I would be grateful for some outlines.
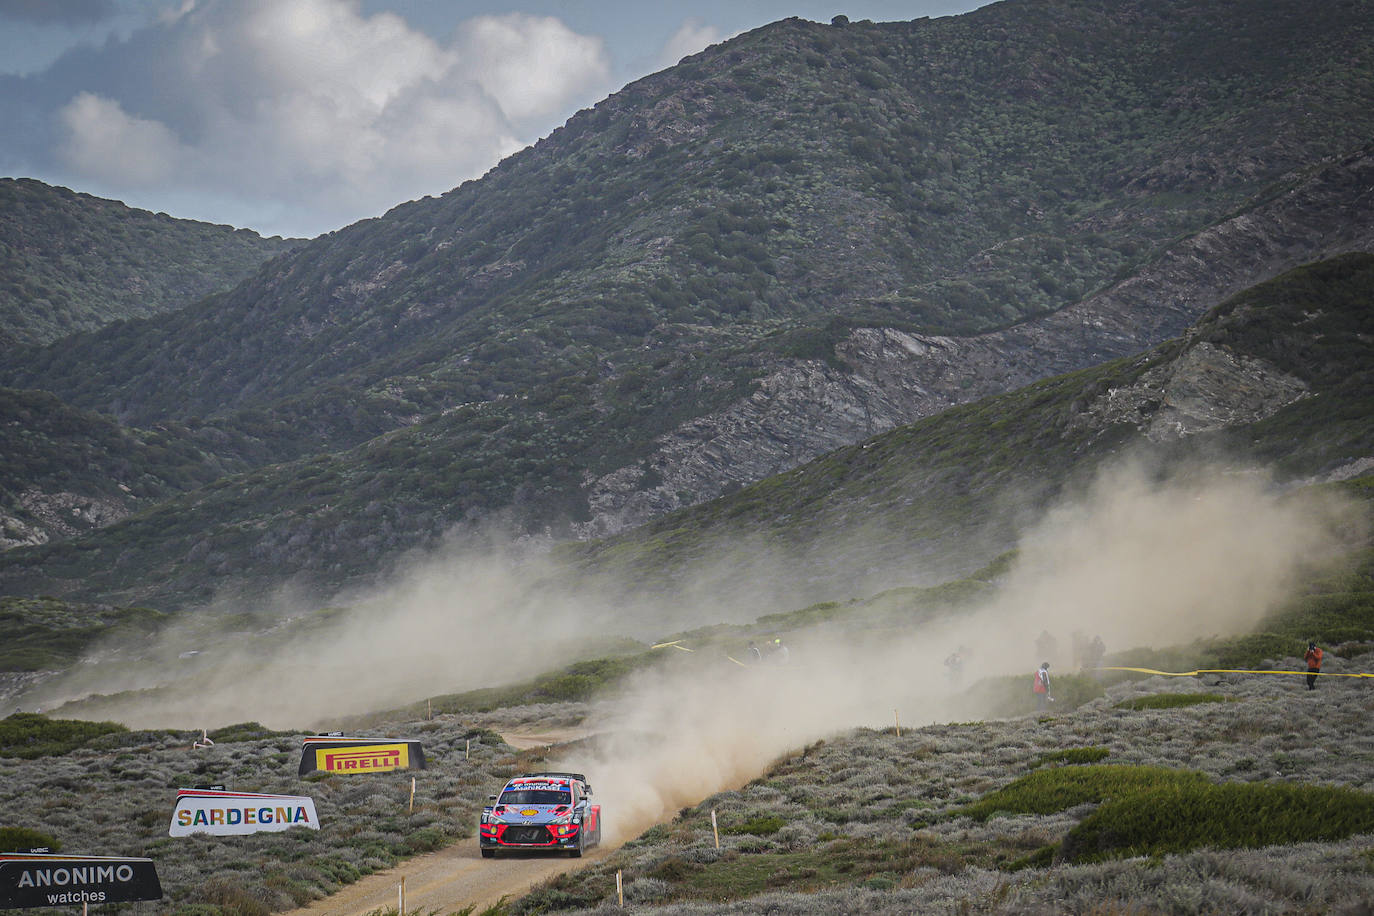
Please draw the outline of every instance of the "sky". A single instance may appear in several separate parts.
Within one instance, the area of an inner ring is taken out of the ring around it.
[[[0,176],[31,178],[173,216],[249,228],[266,235],[312,237],[379,214],[404,201],[442,193],[485,171],[635,79],[747,30],[791,16],[828,23],[834,15],[885,21],[952,15],[981,6],[986,0],[662,0],[587,0],[42,0],[0,0],[0,163]]]

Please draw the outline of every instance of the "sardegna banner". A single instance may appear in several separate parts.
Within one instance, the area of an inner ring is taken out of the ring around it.
[[[421,743],[416,740],[355,738],[331,735],[304,738],[299,774],[303,776],[314,771],[349,774],[382,772],[400,769],[426,769],[426,764]]]
[[[160,900],[163,895],[154,864],[151,859],[43,854],[18,854],[0,853],[0,909],[57,906],[67,904],[105,903]]]
[[[219,790],[179,789],[169,831],[169,836],[178,837],[201,833],[223,836],[282,831],[298,826],[319,830],[320,826],[312,797],[235,792]]]

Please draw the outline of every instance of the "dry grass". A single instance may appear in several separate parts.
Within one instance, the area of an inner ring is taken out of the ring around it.
[[[264,914],[293,907],[328,894],[366,874],[472,834],[485,797],[521,765],[515,753],[493,733],[449,716],[399,724],[375,735],[402,735],[422,740],[430,769],[354,776],[296,775],[301,745],[299,734],[215,744],[212,748],[191,749],[200,732],[133,732],[103,736],[70,753],[31,760],[0,758],[0,827],[26,827],[53,836],[69,854],[134,855],[154,857],[167,899],[159,904],[130,904],[129,913]],[[177,788],[222,783],[231,790],[308,795],[314,798],[323,829],[237,837],[167,836]],[[408,811],[412,775],[417,781],[414,811]],[[463,759],[470,740],[471,758]]]
[[[859,730],[804,748],[740,790],[718,793],[630,843],[605,863],[537,890],[509,908],[516,915],[556,909],[574,912],[605,906],[613,899],[614,872],[624,870],[628,910],[664,916],[716,913],[960,912],[1037,913],[1358,912],[1374,895],[1374,840],[1368,835],[1333,841],[1223,850],[1199,847],[1185,852],[1080,865],[1051,864],[1058,844],[1100,806],[1091,802],[1044,814],[996,814],[979,821],[962,814],[963,807],[1036,771],[1081,763],[1158,767],[1202,773],[1206,782],[1341,787],[1374,793],[1374,693],[1365,681],[1330,678],[1310,693],[1298,677],[1230,676],[1207,680],[1207,703],[1188,699],[1202,692],[1198,678],[1157,678],[1114,685],[1105,697],[1069,712],[904,731]],[[1370,670],[1374,656],[1343,660],[1345,670]],[[721,849],[715,849],[709,817],[714,808],[721,826]]]

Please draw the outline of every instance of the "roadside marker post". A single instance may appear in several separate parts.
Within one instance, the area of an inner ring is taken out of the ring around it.
[[[896,737],[901,737],[900,719],[898,710],[894,708],[894,719],[896,727]]]
[[[409,813],[413,814],[415,792],[416,790],[416,778],[412,776],[412,783],[410,792]]]
[[[622,871],[617,869],[616,876],[616,887],[617,891],[618,905],[623,908],[624,904],[624,900],[622,878]]]
[[[718,830],[716,810],[712,808],[711,815],[711,821],[713,829],[714,841],[716,850],[720,848],[719,832]]]
[[[404,916],[406,910],[405,887],[405,877],[401,876],[398,892],[398,916]]]

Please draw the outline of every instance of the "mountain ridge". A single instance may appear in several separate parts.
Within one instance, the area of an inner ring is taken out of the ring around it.
[[[750,32],[631,85],[475,181],[314,240],[232,290],[153,322],[130,321],[41,350],[24,349],[0,373],[0,385],[46,390],[133,427],[177,429],[213,462],[245,470],[151,511],[160,524],[83,536],[83,545],[188,595],[223,577],[351,578],[460,527],[504,518],[521,534],[557,538],[609,534],[714,496],[962,398],[1008,390],[1034,377],[1140,349],[1178,330],[1230,292],[1306,261],[1370,245],[1367,169],[1374,73],[1367,10],[1256,3],[1026,0],[944,20],[827,26],[791,20]],[[157,554],[171,533],[180,562]],[[126,544],[136,529],[154,540]]]

